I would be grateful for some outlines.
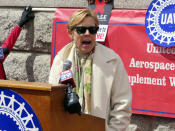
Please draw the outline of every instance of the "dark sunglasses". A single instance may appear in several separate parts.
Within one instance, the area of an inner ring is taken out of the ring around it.
[[[96,34],[99,28],[100,27],[92,26],[88,27],[83,26],[79,26],[72,28],[76,30],[78,34],[84,34],[86,32],[87,28],[90,33],[91,34]]]

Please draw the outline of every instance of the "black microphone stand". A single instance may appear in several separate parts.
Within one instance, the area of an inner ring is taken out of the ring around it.
[[[74,113],[78,113],[80,116],[81,112],[81,106],[79,102],[79,98],[77,94],[75,94],[77,93],[72,91],[73,87],[72,89],[72,84],[68,82],[66,85],[68,86],[66,90],[64,102],[64,106],[65,110],[72,114]]]

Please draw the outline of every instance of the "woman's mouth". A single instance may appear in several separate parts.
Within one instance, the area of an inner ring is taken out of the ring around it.
[[[91,41],[82,41],[82,45],[87,45],[91,44]]]

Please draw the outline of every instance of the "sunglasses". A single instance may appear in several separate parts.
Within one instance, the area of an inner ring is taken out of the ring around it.
[[[100,27],[92,26],[88,27],[82,26],[79,26],[72,28],[76,30],[78,34],[84,34],[88,28],[89,33],[92,34],[96,34],[99,28]]]

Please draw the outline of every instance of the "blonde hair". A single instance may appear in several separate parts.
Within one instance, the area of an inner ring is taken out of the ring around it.
[[[73,13],[67,25],[67,29],[71,31],[72,29],[73,31],[73,28],[79,24],[88,16],[92,17],[94,19],[96,27],[97,26],[99,25],[99,21],[97,17],[97,14],[91,10],[89,9],[82,9],[80,10],[79,10]]]

